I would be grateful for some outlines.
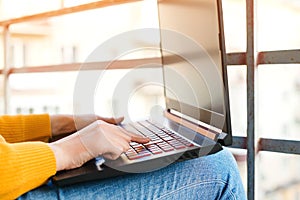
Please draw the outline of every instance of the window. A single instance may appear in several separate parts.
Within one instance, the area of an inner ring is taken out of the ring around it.
[[[94,49],[112,37],[129,30],[145,27],[158,27],[157,12],[154,0],[145,1],[119,5],[54,17],[10,25],[10,39],[9,43],[10,55],[8,61],[12,70],[8,80],[4,78],[4,46],[0,40],[0,82],[6,84],[1,84],[0,91],[0,113],[7,111],[12,114],[19,113],[72,113],[75,106],[78,112],[83,113],[88,110],[85,105],[73,102],[74,88],[81,64],[86,63],[88,57]],[[255,83],[255,134],[258,142],[255,146],[268,151],[283,152],[288,154],[260,151],[256,156],[256,198],[261,199],[299,199],[300,176],[297,170],[300,166],[300,162],[297,156],[292,154],[299,154],[299,137],[298,133],[300,129],[300,65],[299,53],[300,41],[300,3],[296,0],[258,0],[254,12],[257,18],[254,22],[255,38],[254,43],[258,54],[255,58],[257,61]],[[229,89],[233,134],[237,140],[241,138],[242,143],[246,141],[247,131],[247,70],[246,65],[247,45],[247,20],[246,4],[253,0],[223,0],[223,7],[227,56],[229,63],[228,69]],[[161,72],[157,69],[137,69],[140,75],[124,82],[137,90],[130,97],[131,103],[140,105],[144,109],[136,110],[129,106],[129,116],[141,116],[152,111],[153,105],[163,106],[162,89],[158,84],[150,86],[145,83],[149,74],[161,81]],[[117,83],[124,81],[125,77],[132,73],[134,69],[115,69],[106,71],[95,91],[95,112],[106,116],[122,114],[122,103],[114,98],[114,91],[119,87]],[[31,0],[17,2],[10,0],[2,0],[0,6],[0,21],[11,18],[59,9],[61,6],[70,7],[94,1],[45,1],[30,3]],[[254,191],[253,185],[247,186],[247,166],[246,151],[242,149],[232,150],[235,154],[244,182],[245,187],[250,193]],[[143,51],[124,57],[119,61],[126,60],[157,57],[160,53],[153,51]],[[118,50],[111,49],[110,55],[118,55]],[[88,70],[80,73],[99,73],[99,71]],[[236,147],[247,148],[242,144],[237,143]],[[137,42],[141,43],[150,42],[137,40],[132,43]],[[5,30],[0,26],[1,34]],[[293,140],[288,143],[282,140]],[[92,60],[102,62],[107,60]]]
[[[14,24],[10,26],[10,58],[8,62],[13,69],[20,68],[21,72],[19,71],[10,75],[9,83],[10,97],[8,109],[10,113],[35,113],[48,112],[52,113],[73,112],[73,96],[74,86],[80,67],[80,63],[91,62],[87,59],[94,50],[112,37],[116,35],[133,29],[147,27],[158,27],[157,14],[154,1],[146,1],[142,2],[132,3],[75,13],[58,17],[46,18],[40,20]],[[40,68],[47,67],[51,72],[53,64],[59,70],[65,66],[64,64],[71,64],[66,67],[78,62],[77,69],[72,72],[57,73],[55,72],[48,73],[47,70],[42,73],[27,73],[35,71],[34,67]],[[102,103],[101,110],[102,115],[111,115],[111,111],[102,109],[113,101],[114,105],[119,103],[109,97],[110,92],[106,91],[101,94]],[[131,54],[121,59],[137,59],[147,57],[157,57],[160,52],[141,51],[135,54]],[[35,4],[37,7],[23,7],[24,11],[20,15],[26,15],[34,13],[48,11],[44,1],[43,5]],[[110,78],[105,85],[111,84],[122,78],[122,74],[127,74],[125,70],[114,70],[114,72],[108,72]],[[10,1],[3,1],[2,9],[11,10],[18,9],[10,4]],[[112,49],[107,53],[113,56],[118,54],[117,49]],[[57,3],[49,2],[49,8],[57,8]],[[133,48],[135,43],[150,42],[148,41],[138,41],[138,37],[137,40],[132,42]],[[30,67],[30,69],[24,68],[27,72],[23,74],[22,67]],[[19,16],[11,16],[7,10],[6,15],[10,18]],[[63,2],[68,6],[74,6],[67,1]],[[108,60],[91,60],[94,62],[102,62]],[[147,70],[141,74],[144,77]],[[76,105],[79,107],[84,107],[84,105]],[[139,82],[140,78],[133,81]],[[92,71],[84,73],[95,73]],[[81,2],[74,2],[77,4]]]

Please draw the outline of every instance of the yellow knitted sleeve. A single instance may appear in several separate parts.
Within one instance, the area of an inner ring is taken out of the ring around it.
[[[41,185],[50,177],[56,173],[56,163],[54,155],[48,144],[40,141],[28,142],[21,142],[19,141],[38,140],[43,140],[49,138],[51,132],[50,127],[49,115],[33,115],[31,116],[6,116],[0,117],[0,199],[14,199],[23,194]],[[13,143],[7,143],[9,142],[15,142]]]
[[[49,141],[47,140],[51,137],[51,133],[50,116],[47,114],[41,114],[39,115],[8,115],[0,116],[0,134],[4,137],[6,141],[12,143],[16,142],[31,141]]]

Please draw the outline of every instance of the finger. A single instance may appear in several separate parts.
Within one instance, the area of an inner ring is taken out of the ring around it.
[[[133,142],[142,143],[148,143],[150,140],[150,138],[146,137],[145,136],[136,134],[137,133],[130,132],[122,128],[125,133],[131,137],[131,141]]]
[[[125,135],[129,138],[129,142],[132,141],[132,137],[138,136],[140,136],[136,134],[128,131],[122,127],[119,127],[119,128],[123,134],[124,135]]]
[[[129,150],[130,147],[129,142],[128,142],[124,140],[121,139],[119,140],[112,141],[111,139],[110,143],[113,145],[110,147],[114,147],[111,149],[118,149],[118,151],[125,152],[128,150]]]
[[[105,151],[102,155],[103,157],[113,160],[117,159],[124,151],[125,146],[124,148],[120,142],[115,143],[114,141],[109,141],[108,139],[107,143],[108,145],[106,150]]]
[[[142,143],[142,144],[150,142],[150,138],[141,136],[136,135],[138,136],[131,136],[131,141],[133,142]]]
[[[124,117],[112,118],[98,117],[99,120],[102,120],[106,122],[112,124],[116,124],[114,125],[119,124],[124,120]]]
[[[126,130],[121,127],[118,126],[116,130],[116,134],[124,139],[129,143],[131,140],[131,135],[126,132]]]
[[[130,148],[129,144],[131,140],[131,137],[127,136],[125,137],[127,138],[120,137],[116,136],[118,137],[113,137],[108,139],[109,141],[114,147],[119,149],[123,151],[121,152],[125,152]],[[123,133],[122,135],[124,135]]]
[[[130,148],[129,142],[125,141],[120,140],[122,141],[117,141],[117,143],[114,143],[112,147],[111,145],[111,151],[110,151],[106,153],[105,154],[110,157],[110,159],[114,160],[118,158],[121,154],[129,150]]]
[[[151,139],[142,135],[140,135],[130,132],[127,133],[130,135],[132,143],[133,142],[142,143],[142,144],[144,143],[148,143],[150,140]]]
[[[127,152],[130,148],[130,147],[129,143],[125,141],[122,145],[123,151],[123,152]]]
[[[127,134],[123,132],[122,128],[119,126],[115,126],[117,125],[110,124],[101,120],[100,122],[102,121],[100,129],[101,129],[103,134],[107,136],[105,136],[108,140],[108,138],[113,139],[117,139],[117,140],[121,139],[125,140],[129,143],[131,141],[131,137]]]

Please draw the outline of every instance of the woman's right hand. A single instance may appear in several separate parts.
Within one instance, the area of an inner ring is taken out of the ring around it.
[[[101,155],[105,158],[111,159],[113,160],[118,158],[122,153],[127,151],[130,147],[129,144],[131,141],[139,143],[146,143],[150,141],[150,139],[142,136],[131,133],[122,128],[122,127],[107,123],[101,120],[98,120],[75,133],[57,141],[49,144],[50,147],[53,151],[56,159],[56,163],[57,171],[75,168],[79,167],[83,164],[91,159]]]

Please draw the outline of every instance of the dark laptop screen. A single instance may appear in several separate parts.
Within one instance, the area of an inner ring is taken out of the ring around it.
[[[203,123],[210,128],[216,128],[228,133],[228,123],[231,123],[226,118],[229,106],[227,96],[223,78],[224,74],[224,70],[222,66],[222,56],[219,38],[219,31],[218,8],[217,1],[211,0],[162,0],[158,1],[159,15],[159,19],[161,31],[161,42],[166,101],[166,105],[170,112],[177,114],[181,114],[195,123]]]

